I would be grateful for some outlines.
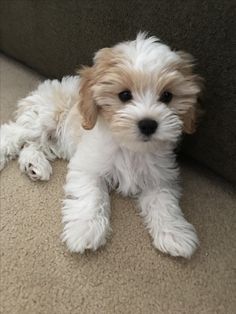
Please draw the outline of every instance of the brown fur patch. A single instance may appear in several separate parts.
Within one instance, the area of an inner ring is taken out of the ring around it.
[[[93,78],[94,74],[93,73],[93,68],[87,68],[89,67],[82,69],[80,72],[81,78],[80,89],[80,93],[79,110],[81,115],[82,121],[82,125],[84,129],[88,130],[92,129],[95,125],[97,120],[98,110],[94,100],[93,97],[91,88],[94,83]]]

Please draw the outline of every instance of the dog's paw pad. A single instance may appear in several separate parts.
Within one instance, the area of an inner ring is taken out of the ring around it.
[[[34,181],[38,180],[42,180],[42,174],[41,174],[39,169],[30,163],[29,162],[28,167],[25,167],[27,175]]]
[[[43,164],[38,164],[38,165],[31,163],[27,163],[24,167],[24,172],[28,175],[30,179],[34,181],[41,180],[49,180],[49,178],[52,172],[51,166],[47,160],[47,163]]]

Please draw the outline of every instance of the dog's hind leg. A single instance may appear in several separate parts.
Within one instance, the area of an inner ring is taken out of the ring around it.
[[[20,166],[20,170],[25,173],[30,177],[30,179],[34,181],[39,180],[49,180],[50,176],[52,173],[52,168],[50,164],[50,163],[46,157],[40,144],[38,143],[27,143],[22,149],[20,152],[18,161]]]
[[[40,113],[40,106],[37,106],[37,102],[33,101],[35,96],[37,101],[37,95],[34,96],[30,95],[20,101],[17,106],[18,108],[15,114],[16,118],[15,122],[10,121],[10,122],[3,124],[0,128],[0,170],[2,170],[8,161],[14,159],[19,156],[21,150],[26,143],[36,142],[40,141],[43,135],[47,136],[47,130],[45,130],[45,126],[42,125],[42,113]]]
[[[22,147],[26,141],[33,138],[34,137],[31,133],[29,129],[15,122],[9,122],[11,123],[3,124],[0,128],[0,171],[2,170],[8,161],[16,158],[19,154]]]

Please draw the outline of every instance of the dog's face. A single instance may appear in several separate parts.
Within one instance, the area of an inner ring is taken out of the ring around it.
[[[200,91],[200,78],[192,73],[192,57],[185,53],[172,51],[165,45],[161,43],[154,37],[146,38],[144,34],[139,34],[136,40],[119,44],[111,48],[104,48],[95,55],[93,67],[80,70],[81,80],[80,101],[79,107],[82,118],[82,124],[85,129],[92,129],[96,123],[98,116],[106,121],[110,129],[120,144],[136,151],[151,151],[162,142],[176,142],[182,132],[193,133],[195,129],[195,125],[197,105],[197,98]]]

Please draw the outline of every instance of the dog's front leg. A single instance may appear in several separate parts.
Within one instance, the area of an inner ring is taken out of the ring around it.
[[[83,253],[85,249],[90,249],[95,250],[99,247],[105,244],[107,235],[109,234],[110,228],[109,222],[110,210],[110,204],[108,190],[105,181],[100,177],[96,175],[82,171],[71,169],[67,176],[67,182],[65,187],[66,199],[64,200],[63,215],[64,230],[63,235],[63,239],[66,243],[70,251]]]
[[[174,192],[167,188],[156,190],[143,192],[140,196],[139,201],[141,209],[141,214],[144,218],[145,223],[153,239],[153,243],[156,248],[165,253],[168,253],[173,256],[181,256],[189,259],[198,245],[198,239],[194,227],[189,223],[185,219],[178,203],[178,198]]]

